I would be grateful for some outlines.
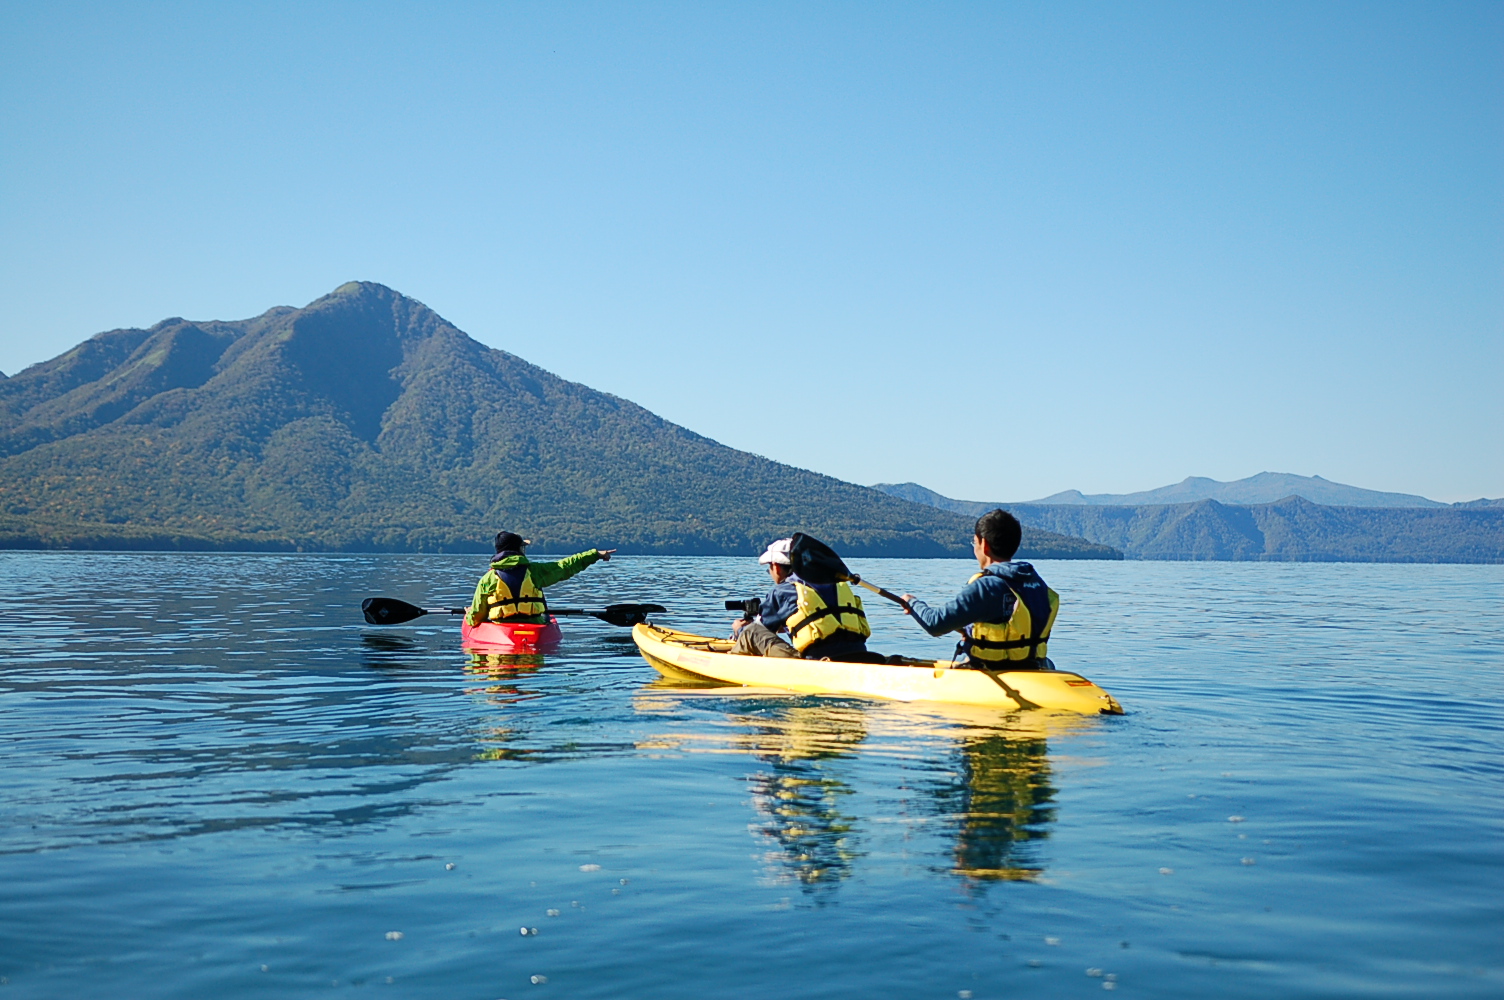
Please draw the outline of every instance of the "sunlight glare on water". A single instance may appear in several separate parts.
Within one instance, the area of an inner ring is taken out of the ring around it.
[[[377,630],[360,621],[359,600],[379,593],[432,607],[463,604],[484,561],[475,557],[0,553],[0,731],[5,753],[0,869],[0,985],[4,997],[280,997],[367,991],[390,997],[1060,997],[1112,991],[1147,997],[1495,997],[1504,992],[1504,566],[1040,562],[1064,602],[1051,655],[1114,693],[1129,714],[1094,718],[682,686],[658,679],[623,630],[592,619],[567,619],[565,647],[541,660],[464,655],[452,618]],[[558,607],[652,600],[670,607],[664,625],[723,634],[730,623],[721,601],[767,589],[755,559],[619,557],[549,591]],[[961,561],[851,560],[854,569],[883,586],[942,601],[973,571]],[[869,594],[875,649],[943,657],[951,650]]]

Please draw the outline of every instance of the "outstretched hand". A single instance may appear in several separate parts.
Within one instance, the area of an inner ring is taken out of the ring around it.
[[[611,556],[618,550],[614,549],[597,550],[600,556],[603,561],[610,561]]]
[[[912,604],[917,598],[911,594],[905,593],[900,596],[903,603],[903,607],[906,612],[910,612]]]

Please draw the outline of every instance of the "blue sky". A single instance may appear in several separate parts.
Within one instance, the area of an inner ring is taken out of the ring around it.
[[[119,4],[10,4],[0,13],[0,369],[12,374],[101,330],[169,317],[242,319],[277,304],[302,305],[349,279],[379,281],[423,301],[475,337],[737,447],[862,483],[912,480],[964,499],[1028,499],[1064,489],[1126,493],[1200,474],[1222,479],[1280,470],[1452,500],[1504,494],[1504,4],[1453,4]]]

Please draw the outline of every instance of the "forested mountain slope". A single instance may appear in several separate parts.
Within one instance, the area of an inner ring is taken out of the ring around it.
[[[968,555],[971,519],[722,446],[622,399],[565,381],[517,357],[476,342],[421,304],[378,284],[349,283],[302,309],[281,307],[239,323],[166,320],[149,330],[116,330],[98,335],[60,356],[0,381],[0,545],[32,547],[135,547],[474,552],[501,526],[523,531],[541,552],[613,545],[637,553],[749,553],[791,530],[806,530],[854,555]],[[1034,556],[1120,558],[1112,548],[1031,529],[1024,546]]]

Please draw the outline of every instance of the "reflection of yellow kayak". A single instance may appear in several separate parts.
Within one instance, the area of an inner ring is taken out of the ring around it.
[[[731,654],[732,642],[644,624],[635,625],[632,636],[645,659],[666,678],[710,679],[741,685],[769,687],[802,692],[843,693],[907,701],[928,701],[997,706],[1005,709],[1040,708],[1095,714],[1122,714],[1122,708],[1112,696],[1081,675],[1059,670],[991,672],[967,667],[952,668],[952,662],[904,658],[899,664],[862,664]]]

